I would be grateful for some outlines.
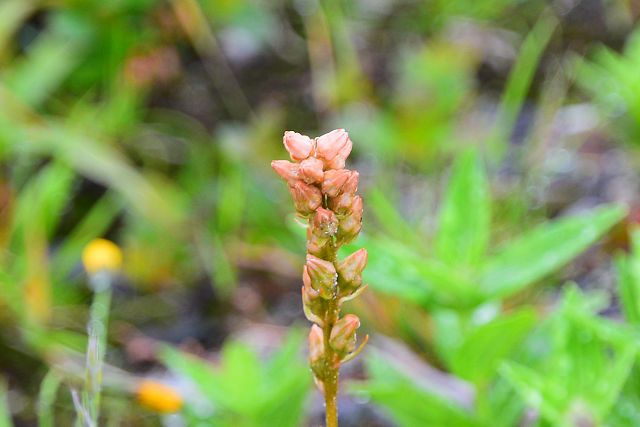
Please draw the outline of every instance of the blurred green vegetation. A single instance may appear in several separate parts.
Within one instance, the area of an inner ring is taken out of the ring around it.
[[[365,206],[364,235],[354,244],[370,251],[365,277],[370,286],[362,301],[351,303],[372,338],[364,363],[344,370],[345,398],[340,403],[344,425],[391,426],[637,426],[640,422],[637,355],[638,329],[638,221],[640,98],[640,3],[633,1],[445,0],[0,0],[0,426],[71,425],[76,416],[70,390],[79,388],[91,292],[80,262],[82,248],[94,238],[106,236],[123,247],[125,263],[114,290],[105,371],[102,425],[169,426],[179,418],[187,425],[318,425],[318,398],[306,369],[301,341],[286,331],[304,319],[299,296],[304,230],[293,216],[288,195],[268,165],[285,154],[280,141],[284,129],[319,135],[335,127],[347,128],[355,145],[349,167],[360,171]],[[168,383],[185,396],[182,415],[162,415],[141,408],[135,396],[136,384],[147,376]]]

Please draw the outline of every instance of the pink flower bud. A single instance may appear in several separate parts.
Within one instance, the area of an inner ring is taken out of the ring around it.
[[[318,325],[314,324],[311,328],[308,338],[309,348],[309,360],[311,365],[314,365],[321,361],[324,357],[324,342],[323,331]]]
[[[296,181],[290,188],[296,210],[303,215],[307,215],[314,212],[322,203],[322,195],[319,189],[314,186],[309,185],[301,181]]]
[[[328,244],[332,236],[327,236],[319,232],[314,232],[316,229],[312,226],[307,229],[307,252],[311,254],[320,258],[324,258],[327,256]]]
[[[322,325],[323,325],[323,318],[326,314],[326,307],[324,301],[319,292],[313,289],[310,284],[305,281],[305,284],[302,288],[302,294],[303,310],[305,315],[309,321]]]
[[[361,275],[367,263],[368,255],[366,249],[362,248],[344,259],[339,265],[337,270],[340,275],[341,282],[343,281],[353,287],[359,287],[362,281]]]
[[[314,234],[318,234],[324,237],[330,237],[335,235],[337,231],[338,227],[338,220],[335,214],[330,210],[322,208],[318,208],[314,216],[311,224]]]
[[[359,177],[359,173],[356,171],[351,171],[351,172],[347,180],[344,184],[342,188],[342,192],[347,193],[352,193],[352,194],[356,192],[358,188]]]
[[[290,154],[292,160],[298,161],[306,159],[311,155],[313,148],[313,140],[306,136],[292,131],[287,131],[284,133],[283,142],[285,147]]]
[[[291,185],[298,179],[298,173],[300,165],[295,163],[290,162],[285,160],[275,160],[277,161],[272,161],[271,165],[275,172],[284,179]]]
[[[302,293],[303,300],[305,296],[309,297],[309,301],[310,301],[321,295],[311,286],[311,277],[309,276],[309,272],[306,265],[302,268],[302,283],[304,284],[303,291],[306,289],[306,291]]]
[[[334,325],[331,331],[329,342],[332,348],[342,356],[343,356],[355,350],[356,342],[356,331],[360,325],[360,320],[356,315],[350,314],[346,314],[343,318],[338,320]]]
[[[352,143],[347,132],[343,129],[337,129],[316,138],[316,153],[317,157],[322,158],[327,166],[337,157],[343,161],[347,158],[351,151],[352,147]]]
[[[300,178],[304,180],[307,184],[319,183],[323,181],[324,174],[323,169],[323,163],[321,160],[314,157],[309,157],[301,162],[299,165],[299,172]]]
[[[320,293],[323,298],[331,298],[337,285],[337,273],[333,264],[329,261],[324,260],[309,254],[307,257],[306,270],[309,276],[311,283],[311,287]]]
[[[357,222],[361,222],[362,220],[363,208],[363,201],[361,197],[360,196],[356,196],[353,200],[351,206],[351,210],[350,214]]]
[[[327,162],[326,167],[329,169],[341,169],[345,167],[346,160],[348,157],[352,149],[352,144],[349,139],[349,143],[344,146],[331,161]]]
[[[337,214],[346,214],[351,212],[351,208],[355,198],[352,193],[345,193],[329,199],[329,208]]]
[[[352,215],[348,215],[340,221],[337,236],[336,244],[339,246],[346,244],[354,240],[358,235],[360,231],[362,226],[362,222],[357,218]]]
[[[344,169],[337,170],[329,170],[325,172],[324,177],[322,184],[322,193],[327,195],[330,197],[335,197],[342,193],[342,189],[351,176],[351,171]]]

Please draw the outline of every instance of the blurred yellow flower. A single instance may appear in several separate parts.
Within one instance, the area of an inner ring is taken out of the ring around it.
[[[86,271],[91,274],[95,273],[101,270],[119,270],[122,264],[122,250],[114,243],[105,239],[94,239],[85,246],[82,255],[82,260]]]
[[[149,409],[161,413],[171,413],[179,411],[182,408],[183,402],[182,396],[174,389],[166,385],[156,381],[150,380],[143,380],[138,386],[136,393],[138,402]]]

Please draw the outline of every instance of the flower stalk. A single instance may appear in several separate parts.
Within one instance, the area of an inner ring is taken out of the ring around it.
[[[357,194],[359,176],[358,172],[345,169],[346,160],[352,150],[352,143],[346,131],[338,129],[314,139],[291,131],[285,132],[283,142],[293,161],[277,160],[272,162],[272,168],[288,185],[298,215],[307,221],[307,257],[303,272],[302,298],[305,315],[313,323],[309,335],[309,362],[316,384],[324,396],[326,409],[326,427],[338,427],[337,399],[339,384],[339,367],[353,358],[363,349],[368,337],[356,348],[356,332],[360,325],[360,319],[351,313],[341,317],[340,311],[342,303],[359,295],[366,287],[362,282],[362,272],[367,262],[367,253],[365,249],[360,249],[343,260],[337,259],[340,247],[354,240],[361,230],[363,206],[362,199]]]
[[[89,321],[87,326],[88,340],[86,355],[85,378],[85,387],[82,397],[82,402],[77,404],[78,412],[78,419],[76,425],[89,427],[98,425],[100,410],[103,368],[107,344],[107,336],[109,313],[112,295],[112,281],[115,273],[119,270],[122,263],[122,254],[120,248],[112,242],[104,239],[95,239],[84,248],[82,257],[84,266],[89,276],[89,280],[93,293],[93,300],[90,308]]]

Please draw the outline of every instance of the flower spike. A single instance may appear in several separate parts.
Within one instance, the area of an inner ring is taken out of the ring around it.
[[[339,248],[357,237],[362,225],[363,201],[357,194],[359,176],[358,172],[345,169],[345,163],[352,150],[352,142],[345,129],[336,129],[313,140],[305,135],[290,131],[285,132],[283,142],[293,161],[279,160],[272,162],[272,168],[288,183],[296,211],[307,220],[307,257],[303,272],[302,298],[304,314],[313,324],[309,334],[309,361],[316,384],[325,397],[326,411],[326,427],[337,427],[337,400],[339,368],[343,363],[354,358],[366,344],[367,337],[356,350],[356,331],[360,325],[360,319],[352,314],[340,315],[340,308],[343,302],[359,296],[367,287],[362,284],[362,272],[367,262],[367,252],[362,248],[341,261],[337,256]]]

